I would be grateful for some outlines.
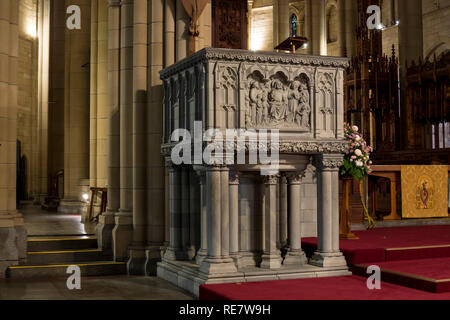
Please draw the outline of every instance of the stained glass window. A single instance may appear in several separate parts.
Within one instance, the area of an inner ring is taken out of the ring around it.
[[[290,20],[291,32],[291,37],[297,37],[297,18],[296,14],[292,14]]]

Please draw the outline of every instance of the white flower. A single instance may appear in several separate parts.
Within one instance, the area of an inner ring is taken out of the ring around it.
[[[363,167],[364,165],[365,164],[361,161],[359,160],[355,162],[356,166],[359,167]]]
[[[358,132],[359,128],[356,126],[352,126],[352,130],[355,132]]]
[[[359,142],[359,140],[360,142],[362,138],[358,135],[357,135],[355,139],[355,140]]]
[[[357,149],[354,151],[355,155],[359,157],[360,156],[362,156],[362,151],[359,149]]]

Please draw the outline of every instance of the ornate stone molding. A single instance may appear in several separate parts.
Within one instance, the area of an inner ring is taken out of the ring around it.
[[[160,72],[162,79],[172,76],[181,71],[194,66],[199,63],[204,63],[209,60],[216,60],[242,62],[265,63],[288,65],[304,65],[328,67],[343,68],[347,68],[349,65],[349,59],[338,57],[317,56],[309,55],[297,55],[285,53],[261,52],[255,52],[243,50],[216,48],[204,48],[188,58],[184,59],[165,69]]]
[[[278,151],[282,154],[318,154],[322,153],[333,154],[345,154],[348,150],[348,143],[345,141],[280,141],[278,146],[274,145],[273,150]],[[224,153],[227,149],[231,149],[235,151],[272,151],[272,146],[269,140],[267,143],[258,143],[246,141],[242,144],[239,144],[235,141],[228,143],[225,140],[223,143]],[[161,155],[170,157],[171,151],[176,144],[177,143],[170,143],[161,145]],[[212,142],[205,145],[213,145],[219,142]]]

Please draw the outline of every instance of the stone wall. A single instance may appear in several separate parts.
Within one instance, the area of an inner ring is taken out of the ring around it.
[[[423,27],[423,53],[425,58],[429,56],[431,59],[434,54],[437,56],[446,50],[450,50],[450,0],[441,0],[437,1],[433,0],[423,0],[422,3]]]

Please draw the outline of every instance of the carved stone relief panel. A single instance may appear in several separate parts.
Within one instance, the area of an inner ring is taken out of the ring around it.
[[[249,69],[247,77],[246,76],[247,86],[245,110],[246,124],[246,128],[265,128],[288,129],[298,131],[311,132],[311,121],[312,103],[310,87],[311,87],[310,79],[306,73],[302,73],[290,80],[288,70],[275,69],[268,71],[268,69]]]

